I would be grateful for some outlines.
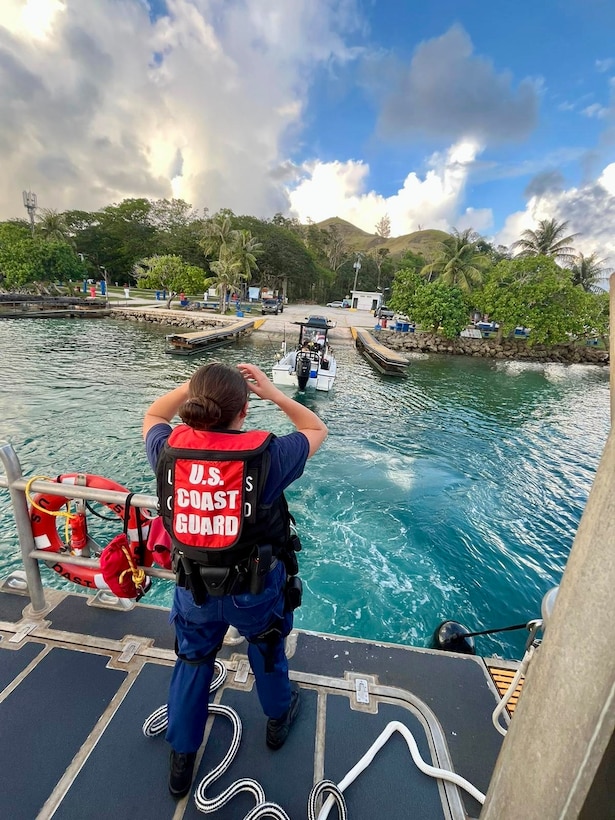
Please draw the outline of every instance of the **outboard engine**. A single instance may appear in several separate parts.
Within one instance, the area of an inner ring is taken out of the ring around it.
[[[299,389],[304,391],[310,376],[311,364],[311,360],[309,354],[301,354],[297,356],[296,367],[297,376]]]

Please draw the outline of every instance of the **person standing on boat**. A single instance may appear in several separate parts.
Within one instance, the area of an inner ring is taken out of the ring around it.
[[[171,681],[168,700],[168,727],[166,738],[171,745],[169,791],[178,799],[190,790],[197,751],[202,743],[215,658],[230,624],[248,640],[248,653],[261,705],[267,718],[266,743],[273,751],[282,747],[299,709],[299,690],[290,683],[283,640],[292,628],[293,612],[300,589],[293,549],[301,548],[292,537],[284,489],[301,476],[307,459],[319,449],[327,435],[327,428],[317,415],[279,390],[258,367],[245,363],[233,368],[218,362],[200,367],[188,381],[154,401],[144,415],[143,432],[148,459],[157,476],[162,516],[173,545],[173,563],[177,582],[170,618],[175,628],[177,659]],[[241,432],[249,410],[249,392],[278,406],[295,426],[295,432],[278,437],[264,431]],[[171,421],[178,413],[183,423],[172,429]],[[241,479],[234,478],[238,463]]]

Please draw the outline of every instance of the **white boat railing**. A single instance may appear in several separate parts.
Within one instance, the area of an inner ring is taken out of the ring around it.
[[[5,476],[0,476],[0,486],[9,489],[24,569],[33,613],[43,613],[47,608],[40,570],[39,561],[57,560],[59,553],[36,549],[32,531],[26,493],[28,481],[23,474],[20,462],[12,445],[6,442],[0,442],[0,460],[4,466]],[[130,493],[59,483],[38,479],[30,484],[29,491],[61,496],[66,498],[124,505]],[[136,493],[129,498],[129,505],[150,510],[156,510],[158,501],[156,496]],[[70,555],[65,561],[73,565],[96,568],[100,567],[99,559]],[[171,571],[153,567],[141,567],[146,575],[175,581],[175,575]]]

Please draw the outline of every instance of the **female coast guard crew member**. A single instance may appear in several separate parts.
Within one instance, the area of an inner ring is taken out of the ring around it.
[[[327,435],[327,428],[317,415],[276,388],[258,367],[244,363],[235,368],[217,362],[200,367],[187,382],[154,401],[144,415],[143,432],[149,462],[157,474],[161,514],[172,541],[177,582],[170,618],[175,627],[177,656],[168,698],[168,727],[166,738],[171,746],[169,792],[179,798],[189,792],[197,750],[202,743],[215,657],[230,624],[249,640],[248,653],[261,705],[267,718],[266,743],[272,750],[281,748],[299,709],[299,689],[291,687],[283,640],[292,628],[293,614],[285,604],[290,531],[284,489],[301,476],[307,459],[319,449]],[[264,431],[240,432],[248,412],[248,392],[275,403],[296,427],[294,432],[277,438]],[[170,423],[177,413],[184,423],[172,429]]]

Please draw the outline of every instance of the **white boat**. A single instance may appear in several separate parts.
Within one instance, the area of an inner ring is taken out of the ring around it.
[[[308,316],[304,322],[295,322],[301,327],[297,347],[289,351],[286,348],[286,340],[283,344],[282,350],[273,366],[272,378],[275,385],[294,387],[303,390],[310,388],[328,392],[333,386],[336,377],[337,363],[328,339],[328,331],[337,324],[322,316]]]

